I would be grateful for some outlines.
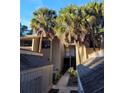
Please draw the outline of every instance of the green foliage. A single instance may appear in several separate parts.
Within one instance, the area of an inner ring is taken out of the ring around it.
[[[53,10],[51,10],[47,8],[39,8],[39,9],[33,12],[33,19],[32,17],[30,25],[34,32],[37,32],[39,28],[40,30],[42,27],[42,31],[47,32],[45,33],[52,31],[54,26],[55,26],[55,20],[57,16],[55,11]]]
[[[71,77],[77,77],[77,71],[72,68],[74,67],[70,67],[67,72],[69,73]]]
[[[61,74],[59,73],[57,73],[56,76],[56,80],[59,80],[61,78]]]
[[[60,10],[58,16],[54,10],[50,10],[47,8],[40,8],[37,10],[33,12],[33,18],[32,18],[30,26],[31,26],[32,30],[36,32],[39,28],[43,28],[41,29],[45,32],[49,32],[53,31],[56,36],[62,40],[64,44],[68,45],[72,40],[76,42],[77,43],[84,44],[85,40],[86,41],[85,37],[89,34],[90,38],[88,37],[90,40],[88,41],[92,41],[93,46],[95,47],[95,33],[103,32],[105,30],[100,30],[104,28],[104,2],[98,3],[94,1],[95,2],[90,2],[87,4],[80,7],[76,6],[77,5],[72,4]]]
[[[23,36],[23,33],[29,28],[25,25],[22,25],[20,22],[20,36]]]

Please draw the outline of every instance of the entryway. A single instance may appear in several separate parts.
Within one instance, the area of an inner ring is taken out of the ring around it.
[[[72,45],[68,47],[65,47],[64,63],[63,70],[65,72],[71,67],[73,67],[76,71],[76,54],[75,45]]]

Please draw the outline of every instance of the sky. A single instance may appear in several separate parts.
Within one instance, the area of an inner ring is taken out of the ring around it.
[[[50,9],[56,10],[58,12],[60,9],[65,7],[71,4],[75,4],[79,6],[80,6],[89,2],[90,1],[94,1],[92,0],[20,0],[20,20],[22,25],[24,25],[28,26],[29,30],[30,28],[30,21],[32,18],[33,12],[39,8],[44,7],[46,7]],[[101,0],[96,0],[99,1]]]

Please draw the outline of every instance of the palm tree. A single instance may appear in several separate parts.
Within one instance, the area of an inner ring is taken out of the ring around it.
[[[82,13],[84,16],[84,20],[85,26],[87,29],[87,34],[85,36],[84,43],[88,41],[87,40],[91,41],[89,45],[93,46],[94,50],[94,52],[96,47],[100,47],[101,40],[99,32],[102,31],[104,31],[104,11],[103,13],[104,9],[103,11],[104,7],[103,2],[99,3],[95,2],[91,2],[89,3],[85,6],[82,6],[81,9]]]
[[[82,56],[84,54],[86,54],[86,49],[85,47],[86,45],[93,46],[94,50],[95,50],[96,47],[100,46],[99,42],[101,41],[100,38],[99,32],[101,31],[105,31],[103,30],[104,26],[104,7],[103,3],[91,2],[86,5],[79,7],[75,5],[71,5],[66,7],[65,8],[60,10],[59,15],[57,16],[55,11],[54,10],[50,10],[47,8],[40,8],[34,12],[33,13],[33,17],[30,25],[33,31],[34,32],[38,33],[36,34],[41,36],[40,44],[41,43],[43,35],[46,35],[51,40],[53,39],[56,34],[62,41],[65,46],[69,46],[70,42],[74,42],[76,46],[76,52],[77,58],[79,63],[83,62],[86,58],[86,55]],[[41,49],[41,46],[40,47]]]
[[[95,50],[96,45],[95,47],[96,42],[95,37],[95,33],[99,31],[99,28],[103,28],[104,17],[103,10],[103,3],[98,4],[97,2],[92,2],[94,3],[90,3],[84,6],[78,7],[76,5],[72,5],[68,6],[60,11],[60,15],[57,17],[56,22],[57,24],[54,29],[55,29],[56,35],[61,38],[62,36],[63,38],[63,42],[67,47],[72,40],[75,42],[76,46],[76,55],[78,55],[77,58],[79,63],[81,63],[86,59],[86,55],[82,56],[84,54],[86,54],[85,43],[86,42],[90,39]],[[89,38],[88,36],[89,34]]]
[[[33,12],[33,17],[31,21],[30,25],[34,33],[38,33],[36,34],[41,36],[40,43],[39,49],[40,48],[41,48],[42,37],[45,35],[46,36],[50,39],[50,40],[54,38],[54,33],[53,28],[55,25],[55,20],[57,16],[55,11],[54,10],[50,10],[47,8],[39,8],[39,9]],[[41,49],[38,51],[41,52]]]
[[[56,22],[57,23],[54,29],[56,30],[53,30],[57,33],[56,34],[65,45],[65,46],[70,47],[69,43],[70,44],[72,42],[73,42],[72,38],[74,34],[74,22],[76,15],[75,17],[77,10],[78,12],[78,6],[74,5],[71,5],[59,11],[59,14],[61,14],[57,17]],[[71,66],[71,54],[70,56],[70,68]]]

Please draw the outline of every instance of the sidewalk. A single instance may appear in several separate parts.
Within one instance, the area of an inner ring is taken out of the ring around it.
[[[61,78],[57,84],[57,86],[61,86],[59,87],[64,86],[66,87],[67,84],[70,76],[69,73],[66,72]]]
[[[61,78],[57,84],[58,85],[53,85],[53,89],[59,89],[59,92],[57,93],[70,93],[71,90],[77,90],[79,88],[75,87],[68,87],[67,84],[70,76],[69,73],[66,72]]]

